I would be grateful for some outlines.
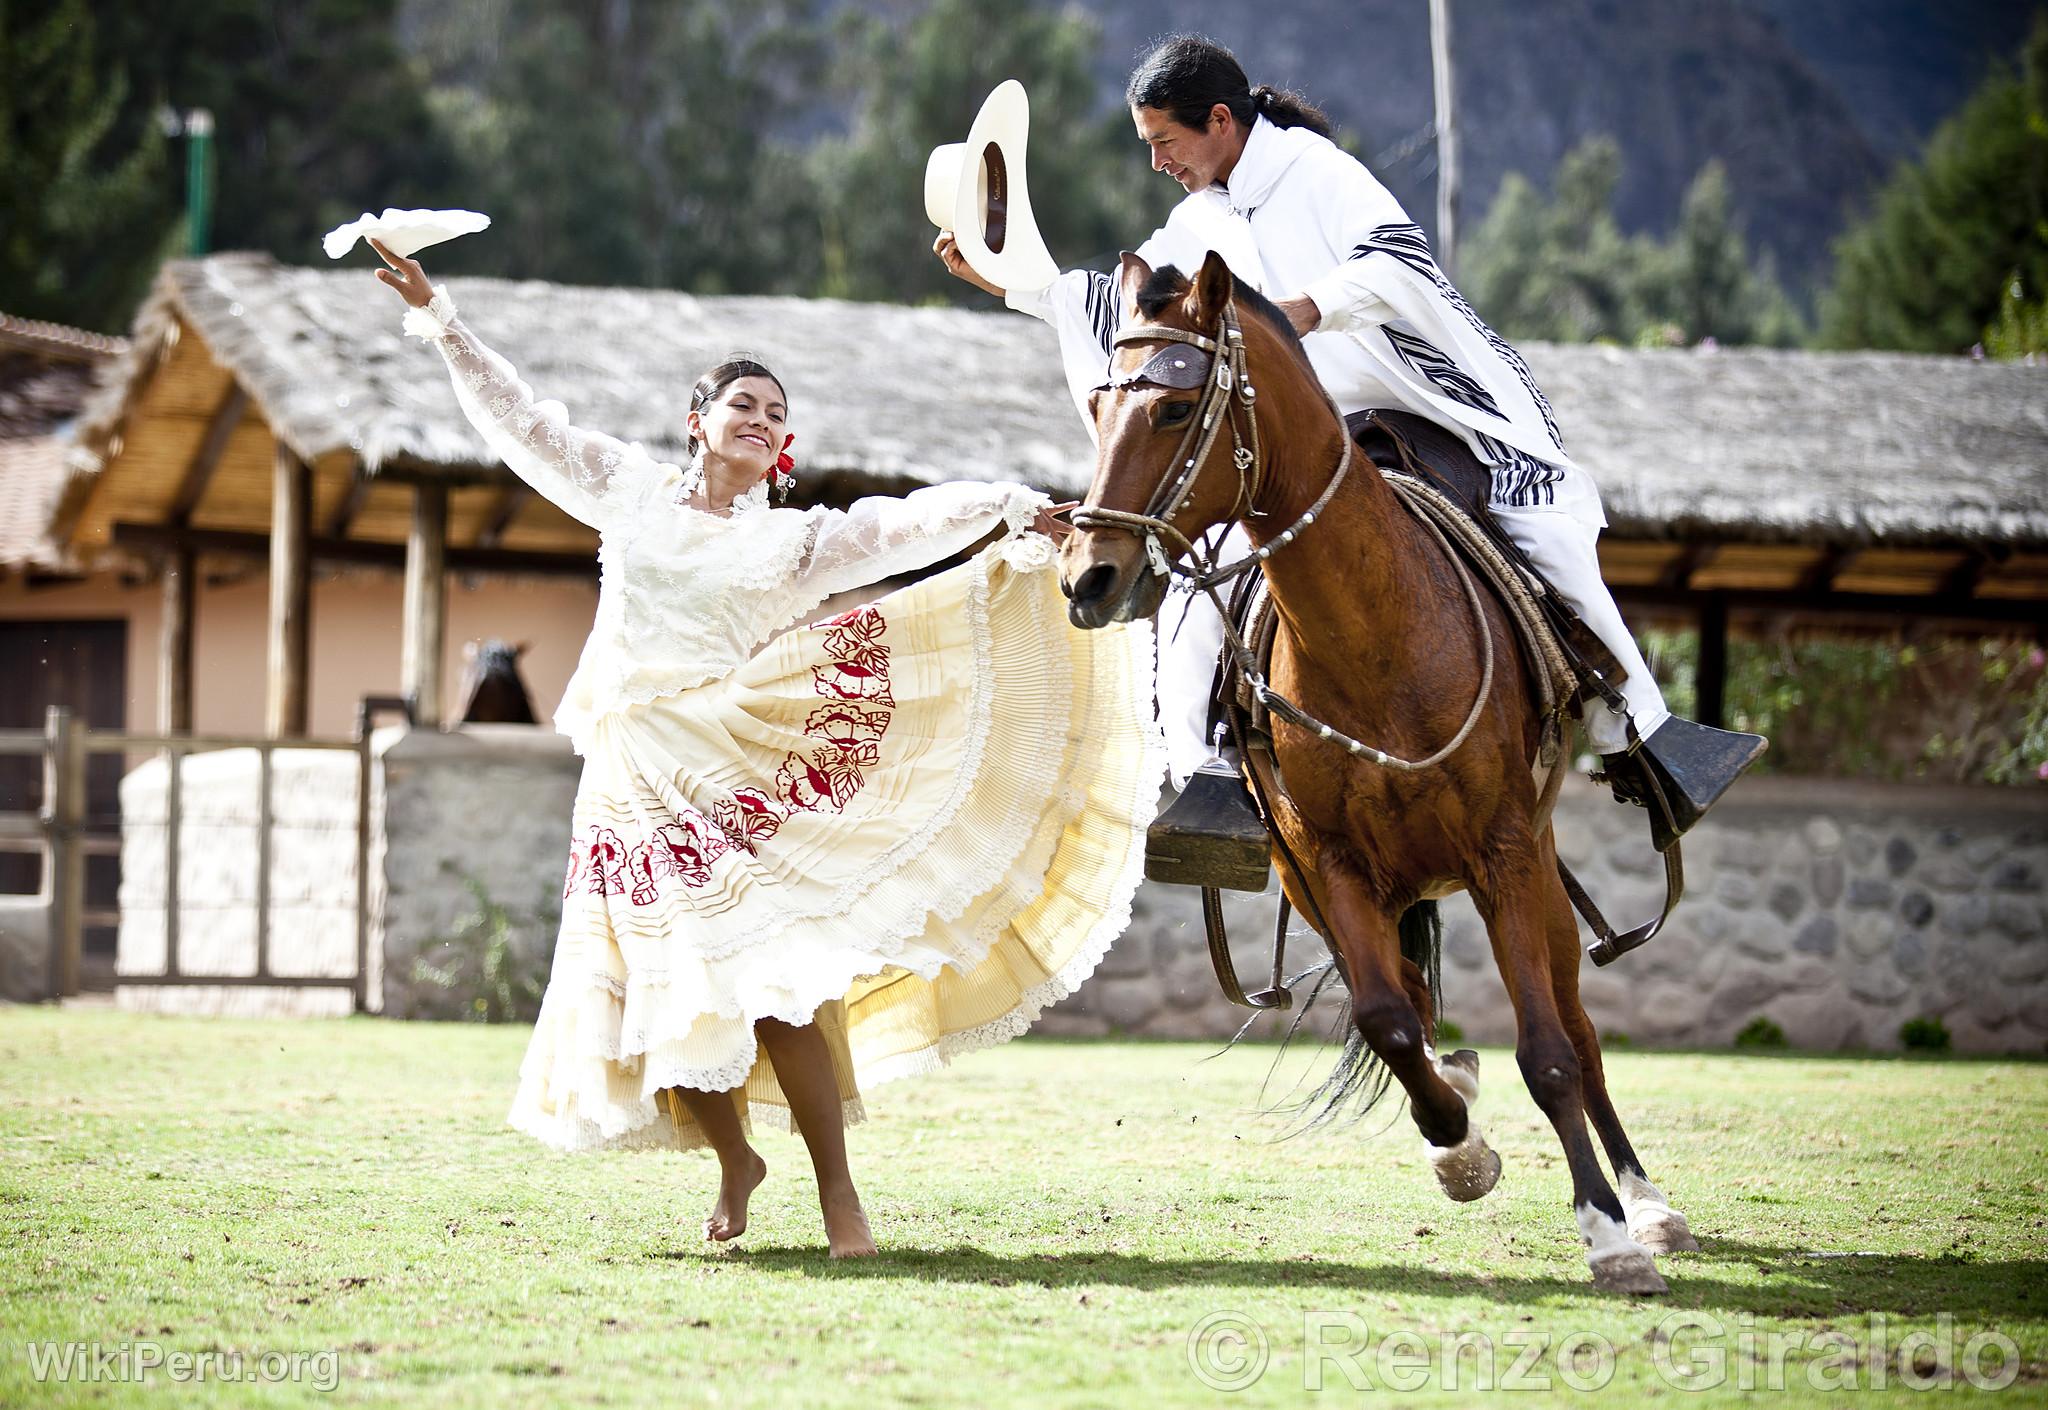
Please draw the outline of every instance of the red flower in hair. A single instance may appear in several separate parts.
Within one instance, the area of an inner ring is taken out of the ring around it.
[[[792,473],[794,469],[794,461],[788,450],[795,438],[793,433],[785,436],[784,445],[770,474],[771,479],[778,479]]]

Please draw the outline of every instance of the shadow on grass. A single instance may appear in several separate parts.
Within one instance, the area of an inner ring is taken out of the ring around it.
[[[1149,1290],[1201,1287],[1244,1289],[1316,1287],[1348,1292],[1473,1299],[1518,1306],[1596,1295],[1589,1276],[1449,1273],[1417,1262],[1364,1263],[1278,1259],[1173,1259],[1109,1253],[996,1254],[964,1246],[941,1249],[886,1249],[876,1258],[834,1261],[819,1247],[770,1246],[703,1255],[671,1250],[649,1251],[647,1258],[729,1257],[755,1268],[852,1281],[899,1280],[986,1286],[1088,1287],[1109,1285]],[[2035,1320],[2044,1314],[2038,1291],[2048,1276],[2048,1260],[1964,1258],[1899,1254],[1852,1254],[1709,1239],[1700,1253],[1661,1257],[1658,1265],[1671,1285],[1670,1306],[1820,1318],[1881,1312],[1913,1317],[1946,1312],[1966,1321]],[[1740,1279],[1726,1276],[1738,1264],[1748,1270]]]

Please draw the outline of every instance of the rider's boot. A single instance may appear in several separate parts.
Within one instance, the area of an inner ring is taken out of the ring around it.
[[[1696,824],[1742,773],[1764,754],[1768,741],[1762,735],[1722,730],[1672,715],[1626,752],[1602,755],[1605,776],[1618,800],[1646,807],[1650,814],[1655,849],[1663,853]]]
[[[1271,841],[1232,751],[1219,751],[1195,770],[1177,797],[1150,826],[1147,836],[1145,875],[1151,880],[1165,883],[1263,892],[1270,876]]]

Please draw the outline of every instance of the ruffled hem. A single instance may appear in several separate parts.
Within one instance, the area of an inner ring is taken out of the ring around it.
[[[1122,634],[1122,656],[1106,653],[1099,670],[1118,672],[1116,700],[1096,699],[1094,713],[1131,708],[1139,746],[1127,793],[1089,805],[1087,784],[1062,784],[1063,751],[1055,751],[1040,770],[1010,782],[1017,795],[1045,800],[1005,817],[1006,830],[982,856],[991,860],[959,877],[945,895],[892,896],[880,911],[862,896],[893,877],[951,827],[979,778],[988,737],[990,670],[975,670],[974,728],[951,795],[920,831],[888,854],[894,863],[830,909],[836,918],[859,911],[861,942],[799,931],[769,958],[750,946],[732,962],[694,952],[676,957],[684,972],[562,975],[567,987],[551,984],[535,1043],[523,1063],[511,1123],[560,1151],[698,1145],[662,1117],[655,1094],[672,1085],[720,1092],[745,1085],[760,1057],[751,1024],[767,1017],[798,1025],[813,1021],[822,1005],[846,997],[860,980],[898,970],[931,984],[947,968],[964,977],[988,960],[1006,930],[1038,897],[1019,897],[1006,886],[1006,873],[1047,876],[1068,826],[1088,814],[1116,819],[1101,849],[1099,911],[1052,975],[1023,989],[1004,1013],[968,1028],[935,1034],[924,1046],[858,1066],[859,1083],[878,1084],[935,1070],[960,1053],[989,1047],[1021,1034],[1047,1008],[1078,988],[1128,926],[1165,745],[1138,696],[1151,677],[1150,629],[1139,623]],[[988,634],[986,565],[977,559],[969,594],[978,639]],[[959,924],[978,903],[991,908],[935,947],[925,937]],[[1015,549],[1003,552],[1022,573],[1050,565]],[[1049,654],[1070,674],[1074,666],[1064,650]],[[690,1000],[678,1004],[672,977],[690,990]],[[770,1102],[751,1102],[766,1112],[784,1113]],[[1063,685],[1056,698],[1072,700],[1072,685]]]

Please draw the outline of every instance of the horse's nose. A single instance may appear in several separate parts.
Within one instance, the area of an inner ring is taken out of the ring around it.
[[[1097,563],[1090,566],[1067,587],[1067,596],[1074,605],[1084,607],[1094,606],[1107,598],[1115,587],[1118,571],[1114,564]]]

